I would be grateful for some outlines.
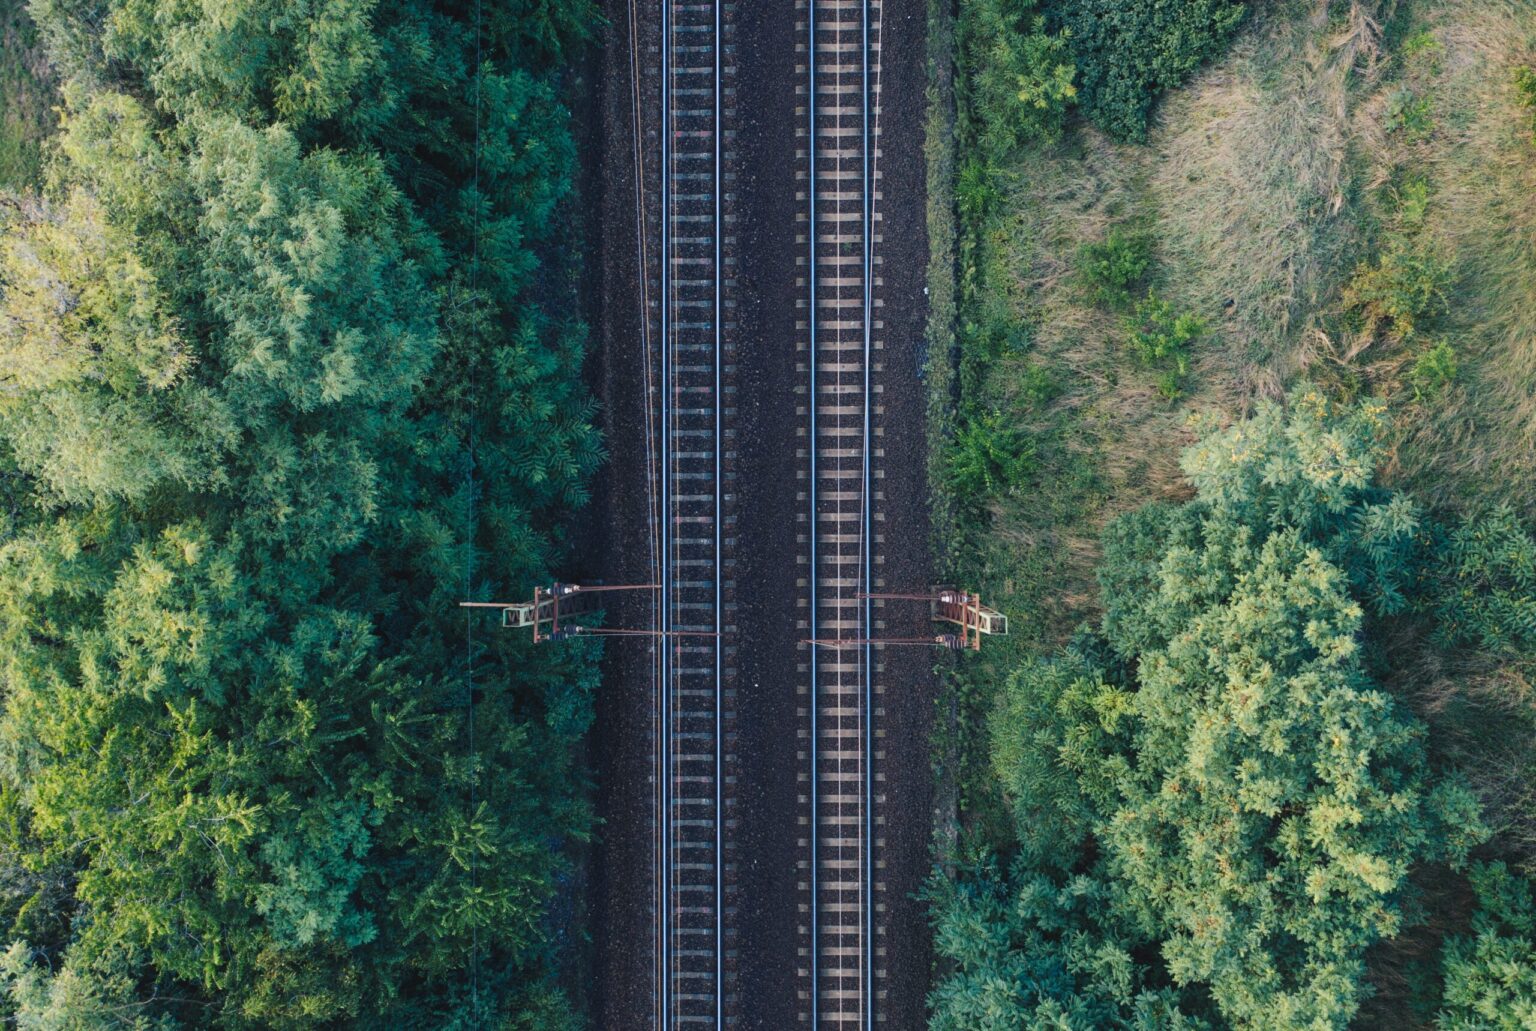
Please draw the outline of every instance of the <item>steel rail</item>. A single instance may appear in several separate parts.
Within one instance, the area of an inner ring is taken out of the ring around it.
[[[869,69],[870,45],[869,31],[870,0],[861,0],[861,42],[862,234],[863,424],[861,437],[863,450],[861,534],[863,538],[861,579],[866,593],[874,588],[872,555],[874,543],[873,524],[874,495],[873,491],[871,427],[872,392],[873,252],[871,153]],[[874,1030],[875,975],[874,912],[875,867],[874,857],[876,821],[875,817],[874,646],[866,640],[863,646],[864,700],[864,837],[863,902],[864,999],[862,1007],[865,1031]],[[866,639],[874,635],[873,599],[865,597],[861,607]]]
[[[662,464],[660,513],[662,522],[661,545],[661,627],[664,635],[672,629],[672,564],[671,557],[672,517],[671,478],[673,470],[671,412],[668,406],[671,386],[672,317],[671,272],[671,132],[672,68],[671,0],[661,0],[661,111],[660,218],[661,374],[659,390]],[[659,652],[660,689],[656,699],[660,708],[658,789],[661,863],[658,872],[658,986],[659,1028],[668,1031],[672,1028],[673,965],[671,931],[673,850],[672,833],[672,713],[671,639],[663,636]]]
[[[722,561],[722,467],[724,394],[721,380],[724,358],[722,288],[723,275],[721,202],[723,177],[721,119],[723,103],[721,14],[724,0],[716,0],[714,7],[713,58],[714,120],[713,145],[713,228],[714,250],[713,282],[714,378],[714,596],[714,626],[716,637],[714,652],[715,705],[714,709],[715,899],[714,905],[715,935],[714,939],[716,1028],[724,1028],[724,890],[725,858],[723,844],[724,810],[724,730],[722,721],[724,701],[723,668],[724,651],[718,636],[723,630]]]
[[[721,0],[707,6],[685,0],[663,0],[661,62],[663,72],[661,245],[663,450],[664,464],[662,611],[661,768],[658,819],[662,826],[658,1011],[663,1031],[696,1024],[730,1025],[727,954],[727,739],[732,672],[723,639],[733,628],[726,618],[729,497],[726,491],[728,429],[726,357],[730,347],[725,270],[726,78],[731,72],[724,49],[729,13]]]
[[[818,560],[818,465],[817,324],[818,320],[817,211],[817,149],[816,0],[808,0],[809,48],[809,88],[807,109],[809,114],[809,293],[809,403],[810,419],[809,442],[810,471],[809,482],[809,625],[812,636],[816,634],[819,621],[818,594],[819,569]],[[810,763],[809,797],[810,801],[809,847],[810,921],[810,1024],[812,1031],[819,1027],[820,972],[819,967],[820,886],[819,881],[819,759],[820,755],[818,661],[816,650],[812,648],[809,655]]]
[[[875,169],[872,85],[875,40],[873,0],[861,0],[856,21],[843,19],[836,7],[819,18],[820,0],[807,3],[809,263],[809,451],[808,528],[810,624],[808,674],[810,696],[809,803],[809,1022],[813,1028],[854,1021],[872,1031],[877,1020],[876,873],[877,814],[875,689],[874,528],[874,213]],[[856,760],[857,793],[844,794],[840,786],[827,799],[834,824],[851,825],[852,839],[828,827],[828,846],[839,873],[833,883],[840,898],[822,903],[823,780],[820,769],[824,756],[839,767],[828,784],[840,785],[850,772],[842,769],[845,757]],[[824,138],[834,182],[826,222],[833,246],[828,271],[831,301],[822,301],[821,181]],[[824,549],[820,515],[823,442],[831,460],[837,510],[829,518],[852,531],[852,541],[832,527]],[[860,224],[857,295],[844,269],[844,228],[856,211]],[[829,105],[820,104],[822,48],[818,38],[825,22],[833,32]],[[823,553],[833,561],[828,571],[831,639],[821,639]],[[821,649],[858,650],[855,663],[822,668]],[[833,330],[832,352],[823,358],[822,304],[838,308],[827,328]],[[821,375],[828,375],[830,437],[823,441]],[[823,960],[823,929],[838,946],[830,968]],[[822,704],[832,705],[831,741],[823,743]],[[860,142],[857,154],[844,150],[840,142],[849,131]],[[830,671],[835,698],[822,699],[824,672]],[[847,452],[840,442],[857,432],[859,450]],[[842,335],[857,316],[859,336],[845,342]],[[842,357],[851,350],[861,356],[857,373]],[[852,599],[845,598],[847,566],[857,589]],[[934,646],[935,639],[902,639],[895,643]],[[823,1007],[823,979],[836,978],[827,988],[828,1008]],[[845,614],[860,631],[846,637]],[[857,65],[840,59],[858,47]],[[858,174],[857,197],[844,188]],[[849,115],[860,119],[857,131],[844,124]],[[844,892],[851,892],[857,904],[845,908]],[[844,501],[857,497],[853,511],[843,512]],[[844,471],[844,460],[852,458],[860,464]],[[858,939],[857,948],[846,948],[850,937]],[[849,95],[858,88],[858,106]]]

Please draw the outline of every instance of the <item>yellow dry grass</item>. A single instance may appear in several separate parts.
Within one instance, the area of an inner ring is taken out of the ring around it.
[[[1043,499],[1037,490],[1003,503],[995,514],[994,535],[1005,549],[1050,549],[1052,569],[1043,605],[1058,615],[1054,628],[1060,636],[1095,603],[1100,532],[1111,517],[1152,500],[1180,498],[1188,493],[1177,463],[1191,409],[1241,413],[1256,396],[1275,395],[1304,364],[1319,312],[1331,302],[1357,255],[1348,141],[1356,126],[1351,94],[1376,74],[1378,28],[1367,6],[1296,0],[1271,7],[1249,27],[1225,59],[1167,98],[1145,146],[1117,145],[1087,126],[1077,127],[1062,146],[1025,153],[1007,173],[1007,216],[997,224],[993,247],[1008,290],[1002,302],[1037,329],[1030,353],[1001,359],[988,387],[1021,422],[1033,428],[1066,419],[1072,431],[1052,438],[1045,458],[1047,490],[1067,491],[1048,482],[1075,463],[1091,469],[1092,487],[1080,490],[1076,505]],[[1120,315],[1092,305],[1075,277],[1081,244],[1102,239],[1117,224],[1149,232],[1156,242],[1155,289],[1205,319],[1211,331],[1196,348],[1186,396],[1173,405],[1158,395],[1153,372],[1135,367]],[[1044,364],[1064,390],[1044,412],[1018,399],[1026,366]]]
[[[1438,71],[1429,90],[1436,125],[1429,138],[1414,144],[1392,143],[1382,132],[1374,135],[1379,176],[1395,167],[1426,176],[1432,188],[1425,229],[1445,244],[1454,265],[1455,285],[1441,331],[1461,356],[1459,382],[1432,404],[1405,404],[1399,412],[1398,464],[1406,481],[1441,502],[1509,500],[1529,509],[1536,504],[1536,140],[1532,139],[1530,113],[1517,107],[1512,81],[1517,67],[1536,66],[1536,7],[1519,0],[1445,0],[1425,10],[1425,27],[1439,46]]]
[[[1058,634],[1094,605],[1099,531],[1112,516],[1152,500],[1181,497],[1185,490],[1177,461],[1191,409],[1241,415],[1256,397],[1277,395],[1308,374],[1388,398],[1397,422],[1387,474],[1435,503],[1502,498],[1530,508],[1536,501],[1536,144],[1511,84],[1516,66],[1536,64],[1536,6],[1525,0],[1439,0],[1417,12],[1390,0],[1287,0],[1264,9],[1225,57],[1164,101],[1146,146],[1122,146],[1081,125],[1057,148],[1034,148],[1008,169],[1003,187],[1007,215],[994,221],[986,279],[1011,317],[1037,327],[1029,352],[1001,358],[988,378],[988,392],[1023,425],[1036,431],[1068,423],[1070,432],[1050,436],[1039,487],[1002,502],[993,514],[996,543],[1008,552],[1045,548],[1052,555],[1045,604],[1059,614]],[[1342,289],[1391,229],[1386,197],[1405,174],[1426,178],[1432,189],[1423,231],[1442,243],[1454,265],[1451,311],[1417,339],[1375,340],[1343,329]],[[1117,225],[1145,231],[1155,240],[1157,292],[1206,320],[1211,332],[1197,347],[1185,397],[1172,405],[1156,394],[1154,374],[1134,365],[1120,315],[1092,305],[1075,277],[1078,249]],[[1429,92],[1435,128],[1415,140],[1387,125],[1388,98],[1409,73],[1403,39],[1425,27],[1434,38],[1434,74],[1413,80]],[[1440,337],[1451,340],[1459,356],[1459,379],[1434,400],[1416,399],[1405,378],[1415,356]],[[1044,408],[1023,398],[1028,367],[1048,368],[1062,392]],[[1092,470],[1090,487],[1057,487],[1049,481],[1075,466]],[[1040,489],[1076,495],[1044,501]]]
[[[1354,191],[1348,156],[1356,124],[1352,99],[1377,68],[1379,26],[1364,7],[1352,4],[1340,24],[1331,19],[1329,3],[1294,4],[1242,39],[1230,58],[1169,99],[1150,160],[1149,199],[1156,212],[1155,227],[1170,269],[1168,293],[1196,310],[1218,314],[1231,368],[1253,389],[1274,395],[1297,370],[1301,342],[1337,291],[1339,273],[1358,243],[1350,202]]]

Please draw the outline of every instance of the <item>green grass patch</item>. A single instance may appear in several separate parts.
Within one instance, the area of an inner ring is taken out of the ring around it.
[[[53,107],[56,102],[55,84],[23,0],[0,0],[0,189],[24,189],[36,186],[40,178],[43,142],[53,130],[55,122]]]
[[[1517,103],[1524,110],[1531,112],[1530,117],[1533,141],[1536,141],[1536,69],[1529,67],[1520,67],[1515,70],[1514,81]]]

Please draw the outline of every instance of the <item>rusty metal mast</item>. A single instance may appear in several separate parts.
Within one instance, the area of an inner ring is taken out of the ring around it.
[[[658,584],[590,585],[556,583],[548,587],[534,587],[532,600],[524,602],[461,602],[459,607],[501,610],[503,628],[531,628],[534,643],[565,640],[580,636],[677,637],[717,637],[713,632],[609,627],[596,627],[569,621],[597,608],[602,595],[620,592],[659,591]]]
[[[958,651],[966,650],[980,651],[982,635],[1005,636],[1008,632],[1007,616],[982,604],[979,594],[950,588],[938,588],[928,593],[884,593],[860,592],[859,599],[929,602],[933,621],[958,625],[960,633],[941,633],[929,636],[877,638],[834,638],[808,639],[808,644],[835,649],[881,645],[896,645],[940,647]]]

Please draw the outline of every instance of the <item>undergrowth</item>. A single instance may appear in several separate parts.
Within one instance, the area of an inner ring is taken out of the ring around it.
[[[1397,470],[1406,482],[1441,505],[1476,505],[1508,501],[1529,513],[1536,504],[1536,288],[1536,106],[1536,9],[1515,0],[1448,0],[1416,10],[1409,41],[1421,41],[1397,55],[1397,85],[1385,84],[1368,105],[1363,161],[1373,182],[1383,184],[1366,199],[1380,229],[1373,264],[1382,269],[1397,265],[1390,303],[1409,310],[1406,331],[1355,349],[1348,372],[1365,389],[1393,399],[1398,437]],[[1427,131],[1418,137],[1392,127],[1391,90],[1407,87],[1424,101]],[[1426,376],[1439,388],[1426,393]]]
[[[54,120],[55,87],[23,0],[0,0],[0,190],[20,190],[36,185],[41,173],[42,141],[52,131]]]
[[[953,130],[928,142],[955,170],[929,179],[953,219],[948,238],[934,238],[933,281],[949,292],[945,345],[956,373],[934,396],[949,429],[935,437],[937,504],[951,514],[945,574],[1009,614],[1013,634],[963,658],[950,683],[946,770],[970,848],[1006,845],[1012,833],[979,734],[998,687],[1024,658],[1062,645],[1098,608],[1099,531],[1114,516],[1152,501],[1185,498],[1177,461],[1192,410],[1229,419],[1307,379],[1341,400],[1376,398],[1390,420],[1385,483],[1410,490],[1435,511],[1485,513],[1501,504],[1527,527],[1536,515],[1536,8],[1523,0],[1285,0],[1253,10],[1226,55],[1164,98],[1151,116],[1144,145],[1126,145],[1054,107],[1028,145],[987,130],[987,94],[968,81],[962,46]],[[1465,770],[1496,830],[1495,848],[1528,876],[1536,869],[1536,668],[1527,657],[1403,636],[1383,675],[1429,725],[1436,760]],[[1442,941],[1464,932],[1472,893],[1461,875],[1436,874],[1425,885],[1423,922],[1371,956],[1377,996],[1361,1017],[1370,1026],[1424,1026],[1435,1017]]]

